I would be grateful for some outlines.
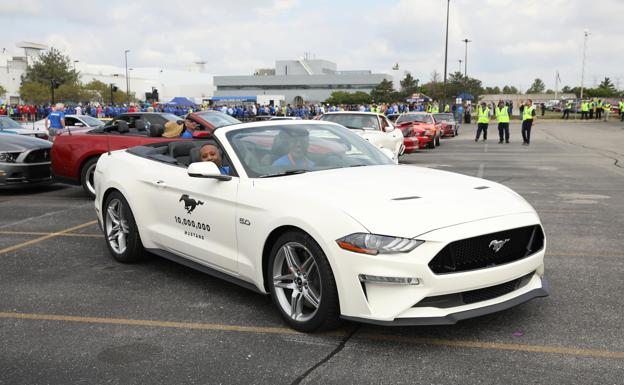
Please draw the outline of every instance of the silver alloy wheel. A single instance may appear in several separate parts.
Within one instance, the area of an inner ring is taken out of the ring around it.
[[[321,278],[319,269],[314,258],[308,248],[297,242],[289,242],[282,246],[275,257],[272,269],[273,284],[278,301],[283,311],[296,321],[305,322],[314,317],[318,310],[322,299]]]
[[[123,254],[127,247],[127,239],[130,231],[127,220],[124,216],[124,212],[123,203],[118,199],[112,199],[108,204],[106,211],[106,234],[107,240],[112,249],[118,254]]]
[[[88,168],[85,174],[86,180],[85,179],[85,184],[91,194],[95,195],[94,179],[95,171],[97,165],[97,161]]]

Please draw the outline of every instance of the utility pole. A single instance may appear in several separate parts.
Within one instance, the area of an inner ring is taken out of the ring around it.
[[[589,31],[585,30],[584,33],[583,57],[582,64],[582,68],[581,87],[580,96],[581,100],[583,99],[584,83],[585,64],[586,56],[586,50],[587,40],[590,33]]]
[[[124,51],[125,59],[125,72],[126,76],[127,100],[127,104],[129,107],[130,102],[129,85],[128,69],[127,60],[127,55],[130,50],[126,50]]]
[[[459,63],[458,72],[462,73],[461,72],[461,66],[462,60],[460,59],[458,61]]]
[[[448,46],[448,39],[449,17],[449,12],[450,0],[447,0],[447,6],[446,23],[446,27],[445,48],[445,53],[444,74],[444,98],[446,98],[446,94],[447,72],[447,68]]]

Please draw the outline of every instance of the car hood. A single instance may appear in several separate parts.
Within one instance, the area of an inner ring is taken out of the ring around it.
[[[9,134],[0,136],[0,151],[19,152],[31,149],[38,148],[50,148],[51,144],[49,141],[22,135]]]
[[[259,185],[270,184],[281,191],[292,191],[294,201],[301,202],[301,197],[324,204],[331,205],[352,217],[373,233],[411,238],[432,230],[482,219],[528,212],[535,213],[534,209],[519,195],[502,185],[486,180],[449,172],[414,166],[402,165],[389,165],[385,166],[371,166],[320,171],[274,178],[257,180]]]

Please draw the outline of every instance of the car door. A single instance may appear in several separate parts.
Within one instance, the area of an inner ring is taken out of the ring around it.
[[[231,274],[236,274],[238,270],[235,225],[236,202],[239,182],[239,177],[234,177],[228,181],[223,181],[207,178],[189,177],[186,167],[155,162],[148,172],[143,172],[148,200],[157,219],[157,223],[150,226],[150,236],[160,248],[194,261]]]
[[[384,132],[387,143],[387,148],[394,152],[397,156],[399,151],[401,142],[403,141],[403,136],[401,130],[395,128],[392,124],[386,117],[381,116],[379,117],[381,125],[382,132]]]

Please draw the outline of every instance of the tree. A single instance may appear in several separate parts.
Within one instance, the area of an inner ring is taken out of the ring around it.
[[[519,94],[519,92],[517,88],[513,86],[509,86],[505,85],[502,90],[502,93],[505,94]]]
[[[408,72],[403,80],[400,81],[401,91],[405,97],[410,96],[414,93],[417,93],[419,90],[419,80],[412,77],[412,75]]]
[[[612,83],[608,77],[605,77],[603,81],[599,84],[598,88],[598,92],[603,94],[599,96],[614,96],[618,94],[617,89],[616,89],[614,84]]]
[[[0,86],[0,98],[2,98],[6,95],[7,91],[1,84]]]
[[[336,105],[339,104],[368,104],[371,100],[371,96],[367,93],[360,91],[353,93],[346,92],[342,91],[336,91],[331,94],[330,98],[326,99],[324,103]]]
[[[98,102],[106,104],[111,104],[111,88],[110,84],[107,84],[95,79],[91,81],[84,86],[85,92],[85,96],[87,96],[88,100],[98,101]],[[117,104],[127,103],[127,96],[125,92],[119,89],[113,93],[113,102]],[[131,101],[136,101],[135,94],[131,92]]]
[[[26,72],[22,77],[22,82],[37,82],[49,85],[52,80],[56,80],[59,84],[72,83],[78,83],[79,73],[72,68],[70,57],[63,55],[58,49],[52,48],[50,50],[41,54],[32,65],[27,68]]]
[[[384,79],[376,86],[372,89],[370,94],[372,99],[375,103],[391,102],[394,95],[395,90],[394,90],[392,82],[386,79]]]
[[[29,82],[22,82],[19,91],[21,99],[28,103],[37,104],[44,104],[50,102],[51,98],[51,90],[49,85],[40,83],[40,82],[31,81]]]
[[[543,93],[545,89],[545,85],[541,79],[537,78],[536,78],[531,86],[527,91],[526,93],[528,94],[537,93]]]
[[[486,94],[501,94],[501,91],[499,87],[497,86],[493,87],[485,87],[484,91],[482,91]]]

